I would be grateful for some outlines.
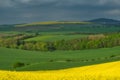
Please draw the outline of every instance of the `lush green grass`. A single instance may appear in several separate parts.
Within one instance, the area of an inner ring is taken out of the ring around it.
[[[67,40],[74,39],[83,37],[87,37],[89,35],[81,35],[83,34],[79,35],[81,34],[77,35],[64,35],[60,34],[62,35],[43,35],[31,38],[26,39],[25,41],[51,41],[64,40],[62,39]]]
[[[1,48],[0,49],[0,69],[11,70],[15,70],[12,67],[13,64],[17,62],[22,62],[26,64],[30,64],[25,66],[26,67],[17,68],[17,70],[43,70],[60,69],[74,67],[88,65],[93,64],[106,62],[111,61],[120,60],[120,47],[115,47],[113,48],[108,48],[98,49],[86,50],[70,51],[63,51],[47,52],[43,52],[29,51],[13,49]]]

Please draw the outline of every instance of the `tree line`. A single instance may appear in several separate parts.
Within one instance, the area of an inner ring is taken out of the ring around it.
[[[23,40],[30,37],[34,37],[32,36],[26,36],[24,35],[13,38],[9,38],[5,39],[6,38],[0,38],[0,47],[13,48],[26,50],[39,51],[48,51],[63,50],[77,50],[92,49],[103,48],[107,48],[116,46],[120,46],[120,33],[113,33],[115,34],[101,35],[96,35],[90,36],[83,38],[74,39],[70,40],[63,40],[48,42],[37,41],[33,41],[27,42]]]

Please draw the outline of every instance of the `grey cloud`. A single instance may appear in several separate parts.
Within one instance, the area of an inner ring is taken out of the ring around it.
[[[120,3],[120,1],[118,0],[1,0],[0,2],[1,6],[11,6],[15,5],[13,6],[17,5],[16,6],[22,3],[25,4],[30,4],[30,5],[34,4],[37,5],[35,4],[40,5],[49,3],[53,3],[52,2],[54,3],[55,2],[57,3],[53,5],[61,6],[66,5],[68,6],[73,5],[104,5],[110,3],[108,4],[112,4],[119,5]]]
[[[11,23],[24,23],[28,22],[43,21],[48,21],[53,20],[51,21],[58,20],[56,21],[63,20],[77,20],[77,21],[89,19],[98,18],[103,17],[116,19],[120,19],[120,8],[119,10],[120,4],[120,0],[0,0],[0,16],[1,16],[0,20],[0,24]]]

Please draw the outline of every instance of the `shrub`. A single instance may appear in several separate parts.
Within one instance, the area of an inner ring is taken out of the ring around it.
[[[70,59],[66,59],[66,62],[72,62],[72,60]]]
[[[111,58],[116,57],[116,55],[112,55],[110,56]]]
[[[16,68],[25,66],[25,64],[21,62],[17,62],[13,64],[13,68]]]
[[[49,62],[53,62],[55,60],[49,60]]]
[[[91,59],[91,61],[95,61],[95,59]]]

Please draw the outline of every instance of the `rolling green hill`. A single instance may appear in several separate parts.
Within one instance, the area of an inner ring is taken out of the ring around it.
[[[92,22],[73,22],[65,21],[67,22],[60,21],[62,22],[58,21],[59,22],[55,21],[50,21],[48,22],[36,22],[25,24],[21,24],[14,26],[17,27],[26,27],[30,26],[43,25],[49,25],[62,24],[92,24]]]
[[[53,21],[51,22],[38,22],[30,23],[22,24],[6,25],[1,25],[0,27],[0,31],[13,31],[28,32],[38,32],[36,33],[41,32],[39,33],[44,32],[71,32],[86,33],[107,33],[120,32],[120,26],[119,24],[115,25],[117,24],[103,24],[95,22],[76,22],[72,21],[74,22],[70,21],[72,22],[66,21]]]
[[[120,60],[120,47],[116,47],[112,48],[108,48],[96,49],[86,50],[70,51],[59,51],[49,52],[29,51],[13,49],[4,48],[0,48],[0,69],[3,70],[14,70],[13,68],[13,64],[17,62],[21,62],[27,64],[23,67],[19,68],[16,69],[19,70],[43,70],[60,69],[69,68],[74,67],[87,65],[100,63],[112,61]]]

